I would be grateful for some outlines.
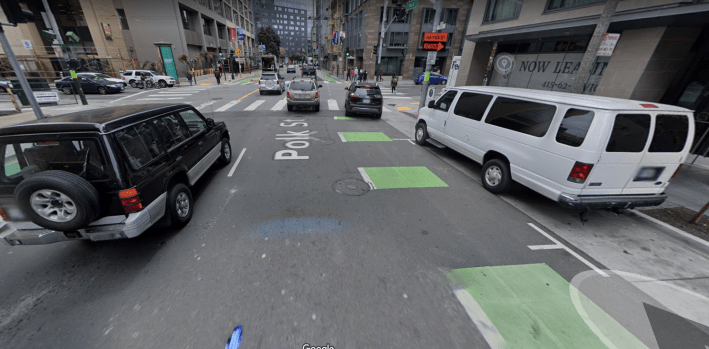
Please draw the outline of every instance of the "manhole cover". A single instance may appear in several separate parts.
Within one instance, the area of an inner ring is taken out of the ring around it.
[[[358,196],[366,194],[370,189],[369,185],[365,182],[360,180],[354,179],[344,179],[336,181],[333,185],[333,189],[338,193],[350,196]]]

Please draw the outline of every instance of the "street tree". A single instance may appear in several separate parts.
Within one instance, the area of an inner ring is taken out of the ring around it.
[[[277,34],[272,27],[261,27],[257,35],[257,38],[261,45],[265,45],[267,54],[272,54],[276,56],[280,56],[280,38]]]
[[[305,60],[305,56],[299,53],[292,53],[289,58],[292,62],[300,62]]]

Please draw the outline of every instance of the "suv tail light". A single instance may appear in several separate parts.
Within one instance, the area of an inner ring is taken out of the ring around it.
[[[315,94],[315,98],[319,98],[319,94],[316,90]]]
[[[276,83],[277,85],[281,83],[280,82],[279,80],[276,80]]]
[[[130,213],[138,211],[143,209],[142,201],[136,188],[130,188],[132,189],[122,190],[119,193],[119,197],[126,213]]]
[[[259,85],[261,84],[261,80],[258,81]]]
[[[289,91],[287,91],[287,98],[290,99]]]
[[[592,169],[594,165],[590,164],[582,163],[577,161],[574,165],[567,179],[569,181],[576,183],[584,183]]]
[[[356,97],[358,96],[354,93],[352,93],[351,92],[350,97]]]
[[[9,217],[6,213],[3,207],[0,206],[0,218],[1,218],[6,221],[10,220],[9,219]]]

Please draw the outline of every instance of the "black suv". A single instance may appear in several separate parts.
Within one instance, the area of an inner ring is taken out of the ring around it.
[[[303,66],[303,68],[301,70],[301,76],[316,76],[316,70],[314,66]]]
[[[349,87],[345,88],[346,93],[345,106],[346,116],[350,116],[355,113],[368,114],[373,114],[375,118],[381,118],[382,114],[383,98],[380,88],[377,84],[370,84],[354,82]]]
[[[205,118],[189,104],[153,104],[95,109],[0,128],[0,163],[4,168],[0,173],[0,215],[4,221],[0,223],[0,238],[11,245],[34,245],[81,239],[97,241],[136,237],[159,221],[176,226],[188,224],[194,208],[190,187],[216,162],[225,165],[231,161],[231,150],[228,131],[224,123]]]

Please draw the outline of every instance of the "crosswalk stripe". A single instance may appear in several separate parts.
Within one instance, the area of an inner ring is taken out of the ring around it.
[[[190,96],[193,94],[175,94],[163,95],[157,94],[159,95],[149,95],[149,97],[181,97]]]
[[[280,100],[271,108],[272,111],[276,111],[281,110],[284,108],[287,103],[286,99],[285,98]]]
[[[254,110],[259,107],[259,106],[265,102],[264,100],[257,100],[243,110],[246,111],[250,111]]]
[[[207,106],[208,106],[215,103],[217,101],[209,101],[211,102],[206,102],[195,108],[198,110],[200,110]]]
[[[386,112],[391,112],[391,110],[385,107],[382,107],[383,111]]]
[[[140,98],[135,100],[148,100],[153,101],[170,100],[180,100],[184,98],[182,97],[170,98],[166,98],[165,97],[161,98]]]
[[[337,101],[333,99],[329,99],[328,102],[328,109],[331,110],[339,110],[339,108],[337,104]]]
[[[234,100],[230,102],[215,110],[213,111],[218,112],[222,112],[227,111],[227,110],[240,102],[240,100]]]

